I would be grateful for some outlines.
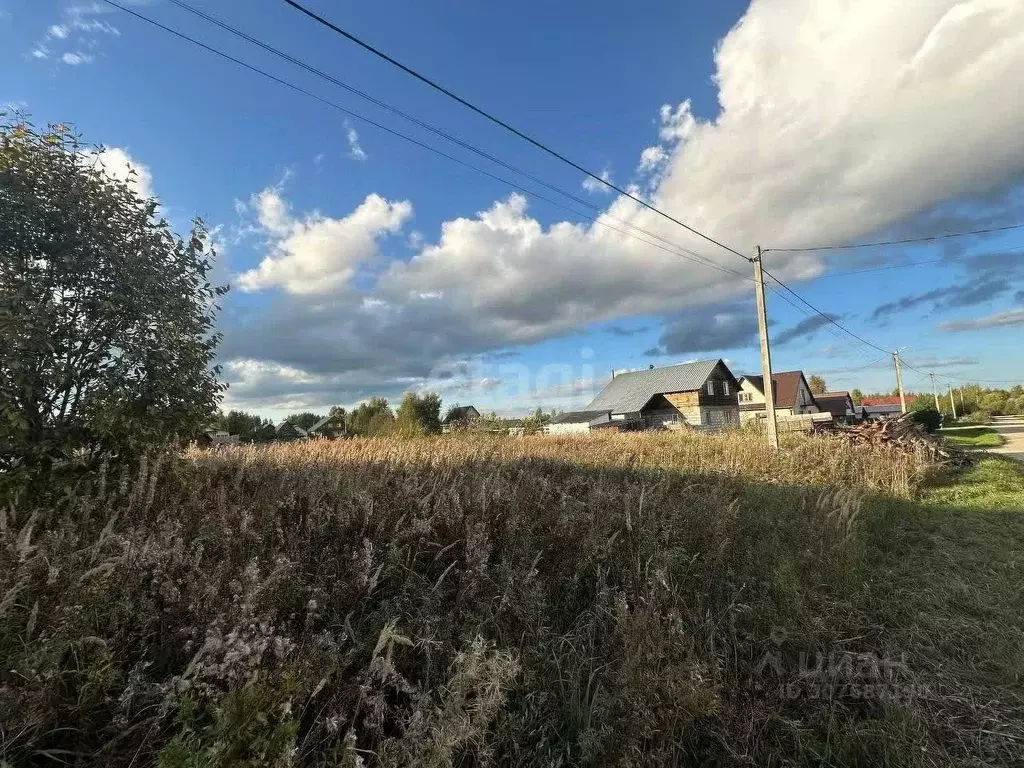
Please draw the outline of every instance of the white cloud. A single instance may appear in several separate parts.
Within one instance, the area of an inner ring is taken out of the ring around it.
[[[348,156],[353,159],[360,161],[366,160],[367,154],[362,148],[359,142],[359,136],[355,128],[348,126],[346,136],[349,148]]]
[[[582,185],[583,189],[590,193],[596,193],[609,194],[613,191],[605,184],[589,176],[583,180]],[[600,173],[600,179],[605,182],[612,183],[611,175],[609,170],[605,169]]]
[[[323,294],[343,287],[355,273],[357,267],[377,256],[377,237],[395,233],[412,214],[412,206],[408,201],[391,202],[375,194],[370,195],[349,215],[341,219],[329,218],[315,212],[298,220],[293,216],[279,188],[267,188],[253,198],[252,205],[257,212],[259,224],[271,239],[270,251],[256,268],[242,273],[238,279],[243,290],[252,291],[279,285],[291,294]]]
[[[664,210],[746,253],[753,245],[794,246],[843,242],[907,223],[952,201],[992,201],[1024,180],[1024,133],[1019,128],[1019,73],[1024,70],[1024,4],[1016,0],[933,0],[927,3],[858,3],[812,0],[753,0],[743,19],[723,38],[715,53],[720,110],[712,121],[697,118],[686,100],[658,111],[659,144],[641,152],[638,171],[652,176],[643,193]],[[393,262],[376,280],[356,288],[349,282],[357,264],[376,254],[375,236],[361,225],[360,247],[339,246],[332,238],[277,236],[273,249],[258,269],[244,275],[250,290],[283,284],[291,294],[336,290],[313,310],[307,304],[287,299],[275,308],[274,330],[264,324],[230,340],[239,354],[267,357],[301,369],[342,365],[390,381],[453,357],[538,342],[619,317],[650,314],[670,316],[704,305],[750,296],[749,282],[702,267],[600,226],[558,222],[545,226],[530,215],[525,200],[514,194],[475,216],[450,219],[407,261]],[[744,273],[747,265],[621,196],[610,202],[603,221],[621,229],[623,219]],[[770,253],[771,270],[783,280],[813,278],[826,268],[815,254]],[[315,214],[298,221],[290,213],[285,220],[305,234],[328,220],[340,226],[367,205],[366,201],[347,218],[327,220]],[[396,224],[373,232],[394,232],[405,216],[384,211],[391,204],[378,198],[377,215]]]
[[[663,208],[677,212],[684,220],[739,247],[756,243],[794,246],[847,240],[893,224],[955,197],[982,194],[1019,179],[1024,168],[1024,134],[1019,130],[1018,73],[1024,69],[1024,4],[1013,0],[936,0],[926,3],[851,3],[814,0],[754,0],[744,17],[722,41],[715,55],[721,112],[713,122],[694,120],[687,101],[675,109],[662,107],[661,137],[672,141],[670,162],[656,195]],[[956,117],[971,114],[970,126]]]
[[[946,332],[957,332],[982,330],[994,328],[1024,326],[1024,309],[1016,309],[997,313],[984,317],[960,321],[950,321],[941,323],[937,326],[938,330]]]
[[[109,23],[97,17],[111,12],[113,7],[96,2],[90,3],[71,4],[63,9],[60,22],[49,25],[41,41],[30,49],[29,54],[34,59],[41,60],[50,58],[50,47],[58,48],[71,47],[57,54],[59,61],[70,66],[77,66],[94,61],[94,54],[83,52],[83,49],[94,50],[98,47],[100,36],[120,36],[120,30]],[[129,4],[142,0],[128,0]]]
[[[77,66],[81,64],[92,62],[93,58],[90,54],[78,51],[64,53],[61,58],[62,62],[71,66]]]
[[[153,196],[152,177],[151,173],[147,167],[133,159],[125,149],[114,147],[96,151],[90,151],[83,153],[84,162],[98,164],[106,173],[111,178],[126,182],[141,198],[148,198]]]
[[[641,153],[638,167],[638,171],[642,173],[648,173],[658,169],[668,160],[668,154],[663,147],[656,145],[644,149]]]
[[[666,104],[662,105],[659,112],[660,124],[659,135],[662,140],[668,142],[675,142],[684,141],[692,136],[697,127],[697,122],[692,113],[690,100],[686,100],[673,109],[672,105]]]

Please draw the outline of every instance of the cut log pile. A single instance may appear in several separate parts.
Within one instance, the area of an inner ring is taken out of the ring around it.
[[[856,443],[879,444],[885,443],[904,447],[908,450],[923,451],[933,461],[938,464],[961,467],[972,465],[976,459],[970,453],[950,443],[939,436],[928,433],[924,426],[916,422],[911,414],[905,414],[900,416],[876,421],[864,422],[842,430],[840,434]]]

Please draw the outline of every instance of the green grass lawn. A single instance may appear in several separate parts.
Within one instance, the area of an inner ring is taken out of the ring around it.
[[[1024,569],[1024,464],[992,455],[966,471],[939,477],[925,489],[919,502],[894,502],[889,514],[879,516],[868,552],[873,578],[864,586],[864,624],[875,625],[882,643],[893,654],[904,654],[914,680],[919,711],[932,712],[932,726],[942,742],[969,741],[978,765],[1017,765],[1024,738]],[[923,765],[942,764],[942,755],[921,755]],[[889,716],[885,728],[900,721]]]
[[[1003,438],[992,428],[981,426],[975,427],[940,429],[938,433],[954,444],[962,447],[973,448],[983,448],[998,447],[1003,444]]]

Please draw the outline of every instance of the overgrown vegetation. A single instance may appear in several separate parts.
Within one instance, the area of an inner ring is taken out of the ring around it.
[[[0,750],[12,763],[49,760],[114,765],[490,765],[883,764],[887,765],[1010,764],[1020,742],[1021,598],[1010,590],[1021,542],[1021,518],[1007,512],[985,518],[986,565],[907,550],[924,546],[939,551],[972,522],[966,511],[948,531],[939,498],[914,502],[927,467],[887,446],[854,447],[830,438],[791,438],[784,451],[771,456],[756,435],[610,435],[587,439],[474,437],[358,440],[250,447],[148,461],[130,475],[105,476],[47,509],[5,508],[0,532]],[[1000,599],[996,638],[979,636]],[[927,572],[909,571],[908,559],[927,557]]]

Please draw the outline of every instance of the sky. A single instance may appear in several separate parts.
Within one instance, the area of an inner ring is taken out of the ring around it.
[[[182,234],[198,216],[210,227],[218,282],[231,284],[217,324],[224,337],[217,357],[229,386],[223,405],[272,417],[413,391],[438,391],[444,400],[508,414],[582,407],[618,371],[721,356],[736,375],[760,372],[751,264],[518,139],[277,0],[188,0],[190,5],[327,74],[346,88],[269,53],[169,0],[120,0],[126,7],[306,91],[293,90],[98,0],[0,0],[0,103],[37,123],[70,122],[95,149],[108,172],[159,198],[163,215]],[[892,390],[895,380],[887,350],[902,349],[908,389],[970,382],[1024,380],[1024,228],[915,244],[814,251],[781,250],[930,236],[1024,223],[1024,107],[1018,88],[1024,65],[1024,5],[1017,0],[934,0],[912,3],[854,0],[654,1],[638,6],[608,1],[504,4],[437,2],[346,3],[306,0],[309,7],[656,208],[748,256],[762,246],[764,267],[855,338],[776,286],[767,299],[774,368],[823,375],[831,389]],[[445,158],[378,126],[450,155]]]

